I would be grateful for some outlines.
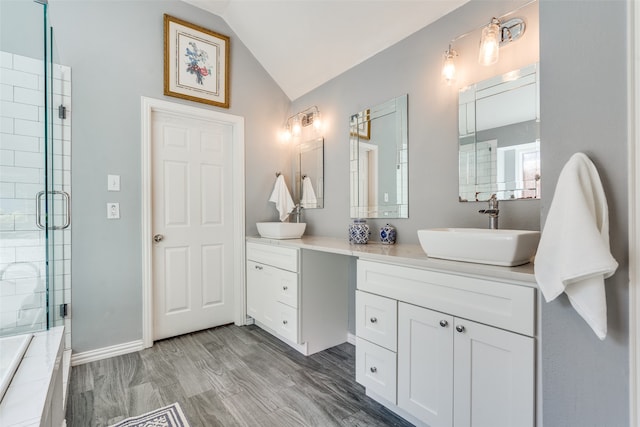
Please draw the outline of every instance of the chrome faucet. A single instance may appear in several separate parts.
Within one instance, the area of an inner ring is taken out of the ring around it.
[[[302,212],[303,207],[299,204],[296,204],[290,215],[294,215],[296,224],[301,222]]]
[[[499,203],[496,194],[492,194],[488,202],[488,209],[483,209],[479,210],[479,214],[480,213],[489,215],[489,229],[498,229],[498,223],[499,211],[498,207]]]

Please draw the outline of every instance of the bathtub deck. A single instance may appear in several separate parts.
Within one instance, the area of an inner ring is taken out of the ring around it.
[[[64,327],[60,326],[47,331],[34,333],[34,336],[14,377],[0,405],[0,426],[5,427],[18,426],[39,426],[44,418],[48,420],[56,420],[63,416],[62,395],[62,353],[64,333]]]

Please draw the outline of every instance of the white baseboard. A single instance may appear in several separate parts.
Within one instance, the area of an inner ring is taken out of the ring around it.
[[[71,366],[75,366],[91,362],[113,357],[138,351],[143,350],[144,346],[143,340],[139,340],[130,342],[79,353],[72,354],[71,361]]]
[[[348,333],[347,336],[347,342],[353,345],[357,344],[356,343],[356,336],[350,333]]]

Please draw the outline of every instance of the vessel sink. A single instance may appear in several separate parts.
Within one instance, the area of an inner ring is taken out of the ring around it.
[[[302,236],[306,227],[306,223],[271,222],[260,222],[256,224],[260,236],[264,238],[279,239],[296,239]]]
[[[422,248],[429,257],[502,266],[515,266],[529,263],[536,251],[540,237],[540,232],[536,231],[516,230],[499,230],[468,228],[437,228],[431,229],[418,230],[418,236]]]

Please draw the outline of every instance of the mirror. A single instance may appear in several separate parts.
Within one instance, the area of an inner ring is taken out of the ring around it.
[[[540,135],[539,92],[539,65],[536,63],[511,72],[476,83],[460,90],[459,99],[459,201],[486,201],[495,193],[499,200],[528,199],[540,199]]]
[[[324,208],[323,188],[324,182],[324,160],[323,151],[324,141],[322,137],[300,142],[293,158],[294,177],[293,184],[293,195],[294,202],[299,203],[305,209]]]
[[[408,218],[408,161],[407,94],[351,115],[350,122],[350,215],[353,218]]]

